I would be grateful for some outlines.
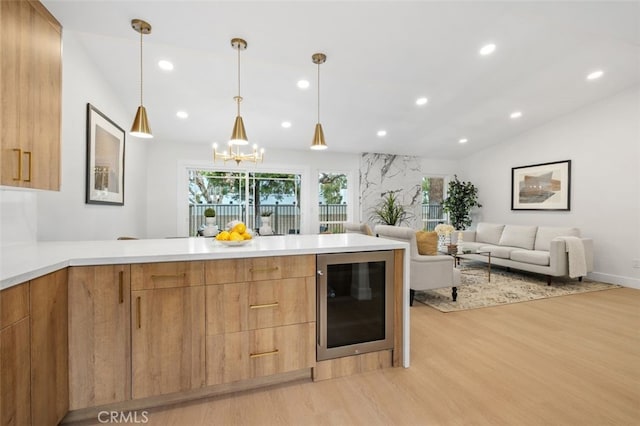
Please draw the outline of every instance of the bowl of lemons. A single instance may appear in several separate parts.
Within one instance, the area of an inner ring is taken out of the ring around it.
[[[246,225],[242,222],[236,221],[233,226],[226,230],[221,231],[215,238],[217,242],[223,245],[228,246],[240,246],[248,244],[252,241],[253,237],[251,230],[247,229]]]

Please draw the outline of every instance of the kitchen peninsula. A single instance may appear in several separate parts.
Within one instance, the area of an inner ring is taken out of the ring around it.
[[[405,243],[356,234],[261,236],[242,246],[229,247],[207,238],[189,238],[107,241],[45,242],[2,248],[0,279],[1,288],[3,347],[13,347],[3,358],[3,394],[6,378],[23,384],[13,396],[13,405],[30,414],[32,424],[54,424],[66,415],[66,420],[91,416],[99,406],[128,410],[262,386],[297,379],[319,380],[381,367],[409,365],[407,264]],[[390,251],[395,259],[393,275],[393,349],[322,361],[316,361],[316,255]],[[30,363],[19,362],[30,357],[31,372],[24,372]],[[27,395],[20,404],[20,390]],[[7,407],[3,396],[3,416]],[[42,369],[33,369],[42,361]],[[41,374],[48,378],[40,383]]]

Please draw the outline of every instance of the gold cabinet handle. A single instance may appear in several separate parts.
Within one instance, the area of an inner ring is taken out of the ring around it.
[[[264,308],[277,307],[279,306],[279,302],[273,302],[271,303],[264,304],[260,304],[250,305],[249,308],[252,309],[259,309]]]
[[[22,178],[22,150],[20,149],[13,149],[12,151],[17,153],[18,157],[18,173],[17,178],[15,177],[12,179],[15,181],[20,181]]]
[[[119,271],[119,304],[123,304],[124,302],[124,271]]]
[[[180,278],[184,278],[186,277],[186,273],[179,273],[181,274],[177,274],[157,275],[151,275],[151,279],[153,280],[158,279],[163,279]]]
[[[32,172],[32,153],[29,151],[25,151],[24,154],[28,156],[28,178],[23,182],[31,182]]]
[[[279,270],[279,267],[277,266],[273,266],[275,267],[257,268],[251,268],[248,270],[252,273],[259,272],[271,272]]]
[[[136,300],[136,314],[137,328],[140,329],[141,327],[141,297],[137,297]]]
[[[279,350],[278,349],[274,349],[276,350],[266,352],[254,353],[249,354],[250,358],[256,358],[273,355],[277,355],[279,352]]]

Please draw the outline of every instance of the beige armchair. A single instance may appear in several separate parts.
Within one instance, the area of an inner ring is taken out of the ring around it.
[[[370,227],[367,223],[359,223],[347,222],[343,225],[346,233],[358,233],[366,235],[372,236],[374,235]]]
[[[446,255],[419,255],[416,240],[416,231],[410,228],[385,225],[377,225],[375,228],[376,235],[380,237],[408,242],[410,247],[410,270],[409,274],[410,288],[410,306],[412,306],[416,291],[421,291],[433,289],[451,287],[453,301],[457,300],[457,287],[460,283],[460,271],[455,268],[453,256]]]

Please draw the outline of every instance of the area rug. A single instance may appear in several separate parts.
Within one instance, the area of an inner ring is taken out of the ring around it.
[[[518,271],[508,271],[503,268],[492,268],[491,275],[491,283],[487,282],[487,265],[474,262],[466,262],[462,269],[461,278],[461,284],[458,288],[457,302],[453,302],[451,298],[451,288],[445,288],[415,293],[415,301],[428,305],[442,312],[449,312],[488,307],[580,293],[604,290],[621,287],[622,286],[593,281],[585,279],[581,283],[576,279],[553,277],[551,286],[547,285],[546,276]]]

